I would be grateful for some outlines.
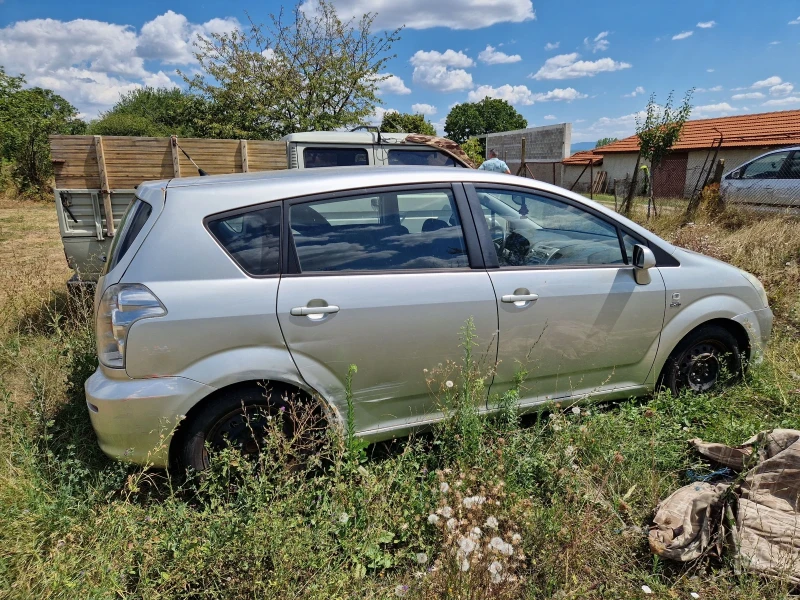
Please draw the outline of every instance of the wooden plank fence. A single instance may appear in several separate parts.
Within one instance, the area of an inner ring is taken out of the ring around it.
[[[280,141],[185,138],[110,136],[71,136],[55,135],[50,137],[51,152],[57,189],[83,189],[100,190],[104,197],[114,189],[132,189],[145,181],[198,175],[197,170],[181,151],[185,150],[199,167],[209,174],[224,174],[287,169],[286,142]]]

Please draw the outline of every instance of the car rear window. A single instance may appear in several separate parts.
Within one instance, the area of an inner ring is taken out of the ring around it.
[[[388,151],[389,165],[441,166],[461,167],[451,156],[437,150],[392,149]]]
[[[212,235],[245,272],[254,276],[266,276],[280,274],[280,245],[281,209],[278,205],[244,213],[208,219],[207,226]]]
[[[110,251],[110,256],[106,263],[107,267],[106,272],[112,270],[125,255],[139,234],[152,213],[152,206],[139,198],[135,198],[126,211],[120,223],[117,233],[114,237]]]
[[[303,154],[305,168],[313,168],[345,166],[365,166],[369,164],[367,150],[362,148],[305,148]]]

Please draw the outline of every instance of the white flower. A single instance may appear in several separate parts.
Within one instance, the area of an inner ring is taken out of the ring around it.
[[[490,549],[493,549],[500,553],[504,555],[509,556],[513,555],[513,546],[510,544],[504,541],[499,537],[495,537],[491,539],[489,545]]]
[[[339,523],[343,524],[347,524],[349,520],[349,515],[345,512],[343,512],[339,517]]]
[[[517,544],[521,542],[522,538],[520,534],[518,533],[514,533],[511,539],[512,543]]]
[[[581,411],[580,407],[574,406],[571,410],[573,414],[578,415],[580,415]]]
[[[642,591],[646,594],[652,594],[652,590],[646,585],[642,585],[641,587]]]
[[[428,555],[425,553],[418,553],[415,555],[415,559],[418,564],[423,564],[427,563],[428,559]]]
[[[696,599],[700,598],[699,594],[695,592],[691,592],[690,595],[692,598]]]
[[[452,388],[454,387],[454,383],[450,380],[448,380],[445,382],[445,386],[448,388]],[[465,568],[464,570],[466,570]]]
[[[458,520],[454,518],[450,518],[446,523],[447,529],[452,530],[456,528],[458,524]]]
[[[482,535],[482,530],[478,527],[474,527],[470,532],[470,537],[476,540],[480,539]]]
[[[485,503],[486,499],[484,496],[474,496],[468,497],[463,499],[463,504],[465,508],[470,509],[475,506],[479,506]]]
[[[460,551],[462,552],[464,556],[468,556],[475,548],[476,544],[471,538],[467,537],[461,537],[458,543]]]
[[[460,568],[461,571],[468,571],[470,566],[468,558],[464,558],[461,563]]]
[[[449,484],[446,482],[441,482],[440,485],[440,492],[443,494],[447,494],[445,493],[449,492],[450,488]]]
[[[488,570],[491,575],[491,579],[492,583],[498,583],[502,580],[501,573],[503,569],[502,564],[498,561],[494,561],[489,565]]]
[[[574,456],[576,452],[576,449],[572,446],[570,445],[566,447],[565,452],[565,456],[570,457]]]
[[[561,426],[554,423],[551,426],[554,432],[555,431],[559,431],[563,428]]]
[[[430,514],[428,517],[428,523],[434,525],[438,524],[439,520],[439,516],[435,514]]]
[[[445,506],[438,509],[437,512],[439,514],[445,518],[450,518],[452,515],[452,508],[448,506]]]
[[[496,518],[492,516],[489,516],[486,520],[485,522],[485,526],[492,529],[496,529],[498,526],[498,522]]]
[[[407,595],[409,588],[407,585],[400,584],[395,587],[395,595],[399,597],[403,597]]]

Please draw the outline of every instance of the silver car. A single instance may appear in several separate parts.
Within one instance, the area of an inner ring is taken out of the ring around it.
[[[728,202],[773,206],[777,207],[800,206],[800,147],[794,147],[774,151],[764,154],[732,170],[723,177],[720,188],[720,193],[724,200]]]
[[[118,233],[95,294],[99,367],[85,384],[89,412],[102,449],[111,456],[162,466],[172,463],[203,469],[210,450],[232,442],[247,451],[258,433],[244,425],[250,410],[285,410],[285,397],[314,395],[322,401],[329,426],[341,426],[345,412],[345,378],[350,364],[359,367],[352,386],[356,431],[367,440],[389,439],[435,422],[442,414],[427,385],[425,370],[461,357],[458,332],[470,318],[490,366],[497,365],[479,410],[494,411],[496,398],[511,388],[520,368],[528,373],[520,395],[520,408],[528,411],[554,400],[567,403],[630,397],[648,393],[661,383],[675,392],[708,390],[727,372],[734,374],[756,357],[770,335],[772,316],[763,287],[755,277],[720,261],[675,247],[608,209],[561,188],[528,179],[467,169],[388,167],[254,173],[153,182],[141,185]]]

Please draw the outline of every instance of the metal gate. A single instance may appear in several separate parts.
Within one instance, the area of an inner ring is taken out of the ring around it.
[[[663,158],[662,162],[657,168],[653,170],[653,187],[654,197],[659,198],[683,198],[685,195],[686,179],[688,163],[688,153],[671,153]]]

